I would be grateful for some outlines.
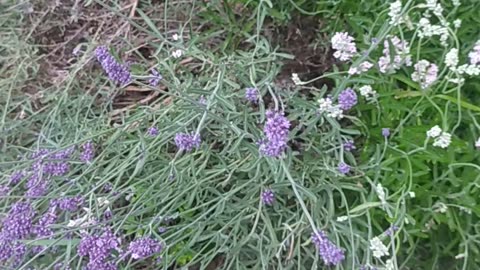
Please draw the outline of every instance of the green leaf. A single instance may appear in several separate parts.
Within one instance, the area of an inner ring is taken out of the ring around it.
[[[380,202],[366,202],[351,209],[350,214],[351,214],[362,211],[367,209],[381,206],[383,204]]]
[[[459,105],[464,108],[467,109],[480,112],[480,107],[474,105],[465,101],[461,100],[459,101],[455,98],[450,96],[444,95],[436,95],[435,97],[439,98],[452,102],[456,104],[459,102],[461,103]]]

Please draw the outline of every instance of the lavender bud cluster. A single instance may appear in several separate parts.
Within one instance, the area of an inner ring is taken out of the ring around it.
[[[349,141],[344,142],[343,147],[344,150],[348,152],[350,152],[356,149],[356,147],[353,140],[347,140]]]
[[[266,112],[267,120],[264,127],[265,139],[260,142],[259,146],[260,153],[266,156],[273,157],[279,157],[284,151],[287,147],[288,137],[290,125],[290,121],[285,117],[283,112],[275,112],[270,110]]]
[[[87,142],[81,146],[82,150],[81,154],[80,155],[80,160],[85,163],[91,162],[93,159],[95,155],[94,144],[90,141]]]
[[[159,132],[158,128],[155,127],[151,127],[147,130],[147,134],[152,137],[155,137],[159,135]]]
[[[194,149],[192,148],[199,148],[201,143],[201,139],[199,134],[177,133],[175,136],[174,140],[176,145],[178,149],[183,150],[188,152],[190,151]]]
[[[318,251],[325,265],[330,266],[330,265],[335,266],[341,263],[345,258],[344,251],[329,240],[324,232],[320,230],[320,231],[313,233],[311,239]]]
[[[245,89],[245,99],[250,102],[255,103],[259,102],[258,101],[258,90],[256,88],[250,87]]]
[[[156,69],[153,69],[151,72],[151,78],[149,80],[149,85],[153,87],[156,87],[163,78],[160,74]]]
[[[116,270],[117,268],[113,260],[112,253],[113,250],[120,250],[120,241],[112,232],[107,230],[101,235],[83,235],[80,243],[77,249],[79,255],[83,257],[89,256],[89,261],[85,269],[88,270],[95,270],[99,269],[106,270]]]
[[[349,110],[354,107],[357,103],[357,95],[353,89],[349,88],[348,88],[339,93],[338,102],[342,110]]]
[[[261,199],[263,203],[263,204],[268,205],[273,205],[273,204],[275,201],[275,196],[274,192],[270,189],[265,189],[261,194]]]
[[[157,253],[161,252],[162,248],[163,248],[161,244],[161,243],[156,240],[149,238],[141,238],[135,240],[130,243],[128,249],[128,253],[132,255],[130,256],[134,259],[140,259],[145,258]]]
[[[338,166],[338,170],[341,174],[345,174],[344,175],[349,173],[351,169],[351,167],[347,164],[343,162],[340,162]]]
[[[110,80],[121,85],[126,85],[131,82],[132,78],[129,69],[126,65],[121,64],[115,60],[115,58],[111,55],[106,46],[100,46],[96,48],[95,52],[97,59],[100,63],[102,67],[107,74]]]

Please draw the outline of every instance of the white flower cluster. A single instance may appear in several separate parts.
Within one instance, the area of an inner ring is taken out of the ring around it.
[[[350,36],[347,32],[337,32],[331,39],[332,47],[335,51],[333,55],[333,56],[341,61],[347,61],[351,59],[357,52],[357,50],[356,46],[354,42],[354,38]]]
[[[370,249],[373,253],[373,256],[379,259],[384,256],[389,256],[389,254],[388,249],[378,237],[375,237],[370,240]]]
[[[475,147],[479,149],[480,149],[480,136],[475,143]]]
[[[300,79],[297,73],[292,73],[292,77],[291,78],[295,85],[302,85],[304,84]]]
[[[377,92],[375,90],[374,91],[370,85],[365,85],[359,88],[360,94],[362,96],[368,101],[376,100],[377,96]]]
[[[339,119],[343,118],[343,111],[338,104],[334,105],[333,104],[332,100],[329,98],[322,98],[318,100],[319,106],[319,113],[326,113],[326,116],[333,118]]]
[[[176,58],[180,58],[182,56],[183,52],[181,49],[176,49],[178,50],[174,50],[172,53],[172,57]]]
[[[359,67],[350,67],[349,71],[347,72],[351,75],[359,74],[363,73],[367,71],[373,67],[373,64],[367,61],[364,61],[357,66]]]
[[[456,29],[457,27],[457,29],[461,27],[461,23],[462,23],[461,19],[457,19],[453,21],[453,24]]]
[[[433,25],[431,24],[429,19],[424,17],[425,18],[421,18],[418,24],[419,28],[419,32],[418,33],[419,37],[424,38],[428,38],[436,36],[440,36],[440,41],[443,46],[447,46],[449,44],[447,43],[448,37],[448,28],[444,26],[438,25]]]
[[[402,65],[411,66],[412,62],[411,60],[409,44],[407,41],[403,41],[396,36],[392,36],[394,37],[389,37],[384,41],[384,45],[383,56],[379,58],[378,65],[379,63],[379,68],[380,72],[385,73],[389,71],[395,71],[401,68]],[[394,50],[391,55],[390,50]],[[390,46],[392,43],[393,47]]]
[[[450,70],[456,72],[457,78],[449,78],[449,81],[455,83],[460,84],[464,82],[464,79],[462,75],[475,76],[480,76],[480,40],[476,42],[476,43],[472,50],[468,53],[469,63],[457,67],[458,63],[458,50],[452,48],[449,53],[446,54],[445,64],[450,67]],[[453,55],[456,54],[456,57]],[[453,52],[451,51],[456,50]],[[452,65],[455,64],[457,65]]]
[[[402,4],[400,0],[398,0],[390,4],[389,8],[389,12],[388,15],[390,18],[389,24],[396,26],[404,22],[404,20],[402,16],[401,15],[402,8]]]
[[[442,130],[438,125],[437,125],[428,130],[426,134],[428,138],[434,138],[433,146],[442,148],[446,148],[450,145],[451,141],[451,134],[443,131]]]
[[[458,49],[454,48],[453,48],[446,54],[444,64],[452,70],[456,70],[455,69],[457,66],[459,61],[458,56]]]
[[[437,0],[426,0],[426,5],[427,9],[431,11],[437,16],[442,16],[443,8],[440,3],[439,4]]]
[[[432,85],[437,79],[438,73],[438,66],[426,60],[421,60],[416,64],[414,65],[415,71],[412,75],[412,80],[416,82],[419,82],[422,89],[425,89]]]

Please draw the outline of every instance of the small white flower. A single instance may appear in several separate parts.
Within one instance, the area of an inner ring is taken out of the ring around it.
[[[85,215],[79,218],[73,220],[69,220],[69,221],[66,226],[70,228],[83,228],[92,225],[96,223],[96,221],[94,217],[92,217],[91,210],[88,208],[84,208],[82,209],[86,212]],[[80,232],[84,232],[86,230],[80,230]]]
[[[360,72],[358,68],[356,67],[350,67],[348,71],[348,74],[351,75],[360,74]]]
[[[475,143],[475,147],[480,149],[480,136]]]
[[[365,97],[367,97],[371,95],[373,91],[372,87],[369,85],[365,85],[359,88],[359,90],[361,95]]]
[[[452,4],[456,7],[460,6],[461,4],[460,0],[452,0]]]
[[[460,85],[464,83],[465,81],[465,79],[463,78],[449,78],[448,81],[454,83],[454,84],[458,84]]]
[[[334,35],[331,39],[332,47],[335,51],[333,55],[333,56],[341,61],[347,61],[351,59],[357,52],[357,50],[356,46],[354,42],[354,38],[351,36],[346,32],[338,32],[334,34]]]
[[[100,206],[109,205],[110,203],[110,201],[105,197],[99,197],[98,199],[97,197],[97,202],[99,205]]]
[[[404,21],[403,20],[401,17],[402,4],[400,0],[398,0],[390,4],[389,11],[388,15],[390,18],[389,24],[394,25],[396,25],[395,26],[400,24]]]
[[[395,270],[394,263],[393,265],[393,260],[391,259],[389,259],[386,261],[385,270]]]
[[[180,58],[182,56],[183,52],[181,49],[178,49],[172,52],[172,56],[175,58]]]
[[[376,193],[382,204],[386,204],[386,195],[384,187],[383,187],[379,182],[375,188]]]
[[[367,61],[364,61],[357,66],[359,67],[350,67],[349,71],[347,72],[351,75],[359,74],[363,73],[367,71],[373,67],[373,64]]]
[[[438,137],[441,133],[442,132],[441,128],[437,125],[431,128],[431,129],[427,131],[427,134],[426,132],[427,137],[434,138]]]
[[[293,82],[294,82],[295,85],[303,85],[303,83],[300,79],[297,73],[292,73],[292,77],[291,77]]]
[[[343,222],[347,220],[348,220],[348,216],[340,216],[338,217],[337,218],[337,222]]]
[[[178,41],[179,39],[179,35],[176,33],[172,35],[172,39],[175,41]]]
[[[344,117],[343,112],[343,111],[340,107],[340,105],[335,105],[331,107],[327,114],[327,116],[332,118],[341,119]]]
[[[337,103],[337,105],[333,105],[332,100],[329,98],[322,98],[318,100],[319,104],[319,113],[326,113],[326,116],[329,117],[339,119],[343,118],[343,111]]]
[[[453,24],[455,28],[460,28],[461,27],[461,23],[462,23],[461,19],[457,19],[453,21]]]
[[[321,98],[318,100],[319,106],[319,111],[321,112],[325,112],[329,110],[332,105],[332,100],[329,98]]]
[[[375,100],[377,97],[377,93],[375,90],[374,91],[370,85],[365,85],[359,88],[360,94],[361,95],[366,98],[366,100],[370,101],[371,100]]]
[[[448,209],[447,205],[443,204],[445,203],[440,202],[436,202],[433,206],[432,208],[434,212],[441,213],[446,213]]]
[[[445,58],[445,62],[444,62],[447,67],[450,67],[450,69],[454,69],[458,64],[459,61],[458,56],[458,49],[454,48],[453,48],[446,54]]]
[[[461,253],[457,255],[456,254],[455,259],[463,259],[465,257],[465,253]]]
[[[472,64],[472,65],[465,64],[460,66],[455,70],[460,74],[466,74],[470,76],[476,76],[480,75],[480,66],[476,67],[478,66]]]
[[[412,198],[415,198],[416,195],[415,192],[409,192],[409,196]]]
[[[432,85],[437,79],[438,73],[438,69],[437,65],[429,62],[430,61],[425,60],[421,60],[414,65],[415,71],[416,72],[413,72],[411,76],[413,81],[418,82],[419,82],[422,89],[425,89]]]
[[[373,254],[373,256],[379,259],[383,256],[389,256],[389,254],[388,249],[378,237],[375,237],[370,240],[370,250],[372,250]]]
[[[451,141],[451,134],[450,134],[446,132],[442,132],[442,134],[434,140],[433,146],[442,148],[446,148],[450,145]]]

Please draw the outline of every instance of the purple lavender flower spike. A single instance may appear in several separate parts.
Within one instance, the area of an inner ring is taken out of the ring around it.
[[[349,88],[347,88],[340,93],[338,97],[338,102],[342,110],[349,110],[354,107],[357,103],[357,95],[353,89]]]
[[[154,127],[150,127],[147,131],[147,134],[152,137],[154,137],[158,136],[159,132],[158,128]]]
[[[84,202],[84,199],[80,196],[76,196],[74,197],[66,197],[55,200],[52,200],[51,205],[54,206],[58,206],[58,208],[64,211],[73,212],[75,212],[80,209]]]
[[[311,239],[318,251],[323,261],[326,266],[331,266],[329,265],[335,266],[339,265],[345,258],[344,251],[328,239],[326,235],[323,231],[319,230],[320,231],[312,233]]]
[[[20,171],[17,171],[13,173],[10,178],[10,183],[11,185],[15,185],[19,183],[25,175],[24,172]]]
[[[82,151],[80,155],[80,160],[85,163],[91,162],[93,159],[95,155],[94,144],[90,141],[89,141],[82,145]]]
[[[343,162],[339,163],[338,168],[338,170],[341,174],[345,174],[344,175],[349,173],[351,169],[351,167],[347,164]]]
[[[388,128],[382,128],[382,136],[386,137],[386,138],[390,136],[390,129]]]
[[[357,149],[356,148],[353,140],[349,140],[345,142],[344,141],[343,148],[344,150],[350,152],[353,150]]]
[[[189,152],[195,148],[199,148],[201,143],[201,139],[199,134],[176,133],[174,140],[176,145],[180,150],[184,150],[188,152]]]
[[[0,196],[8,196],[6,195],[10,192],[10,188],[8,186],[0,185]]]
[[[133,259],[140,259],[145,258],[157,253],[161,252],[162,248],[162,247],[161,243],[156,240],[149,238],[141,238],[135,240],[129,244],[128,251],[131,255]]]
[[[100,63],[102,67],[107,74],[110,80],[122,86],[126,85],[132,81],[131,74],[127,65],[123,65],[116,61],[114,57],[113,57],[105,46],[100,46],[96,48],[95,52],[97,59]]]
[[[54,233],[50,226],[54,224],[57,220],[57,215],[55,212],[55,207],[50,207],[47,211],[47,212],[42,215],[38,222],[33,228],[33,233],[35,234],[35,238],[38,239],[51,239]],[[45,246],[34,246],[32,250],[34,252],[32,253],[37,253],[37,254],[45,252],[48,248]]]
[[[35,172],[34,173],[29,179],[26,184],[27,192],[24,194],[28,197],[37,197],[45,195],[46,192],[50,181],[48,179],[44,179],[39,176],[39,173]]]
[[[152,69],[151,74],[151,78],[149,79],[149,83],[152,87],[156,87],[163,78],[156,69]]]
[[[252,87],[253,88],[246,88],[245,95],[245,99],[249,101],[249,102],[256,103],[258,102],[258,91],[257,89]]]
[[[274,112],[269,110],[266,113],[267,120],[264,127],[264,131],[266,138],[261,142],[259,147],[260,153],[266,156],[273,157],[279,157],[284,151],[287,147],[288,137],[290,125],[290,121],[284,116],[283,112]]]
[[[114,250],[120,250],[120,242],[118,238],[109,231],[105,231],[101,236],[97,235],[83,235],[80,243],[77,249],[79,255],[84,257],[87,256],[89,257],[89,261],[86,267],[86,270],[95,270],[99,269],[106,270],[116,270],[117,268],[114,263],[114,259],[111,253]]]
[[[3,220],[2,229],[1,234],[5,237],[9,239],[23,239],[29,235],[32,231],[33,226],[32,222],[35,215],[35,212],[30,204],[25,202],[17,202],[11,206],[11,208],[7,216]]]
[[[271,206],[275,201],[275,196],[274,192],[270,189],[267,189],[263,191],[261,195],[261,199],[263,203],[263,204]]]

